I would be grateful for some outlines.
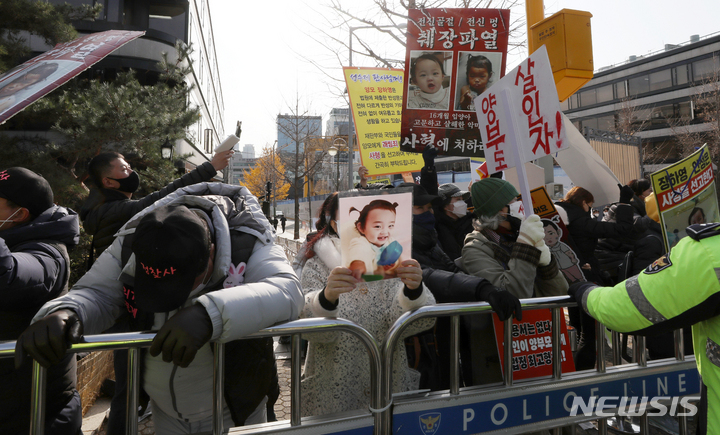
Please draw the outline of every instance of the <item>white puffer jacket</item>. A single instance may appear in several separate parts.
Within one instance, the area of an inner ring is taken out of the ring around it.
[[[274,243],[274,234],[255,197],[244,187],[213,183],[201,183],[180,189],[134,216],[119,232],[115,241],[97,260],[92,267],[65,296],[46,303],[35,316],[34,321],[58,309],[70,309],[78,313],[86,335],[99,334],[114,324],[115,320],[126,310],[121,279],[134,276],[134,254],[121,270],[121,250],[125,236],[135,231],[135,224],[150,210],[172,203],[179,203],[208,212],[215,234],[216,251],[213,275],[206,289],[218,288],[226,278],[231,261],[231,245],[230,230],[253,234],[257,239],[246,268],[244,283],[236,287],[224,288],[188,298],[185,306],[198,302],[205,307],[213,324],[212,341],[229,342],[277,323],[296,319],[302,309],[304,301],[297,277],[289,264],[282,248]],[[209,343],[198,351],[194,361],[185,369],[163,362],[161,357],[146,357],[145,388],[155,403],[168,414],[187,421],[196,421],[212,416],[212,352]],[[159,329],[175,312],[156,314],[153,329]]]

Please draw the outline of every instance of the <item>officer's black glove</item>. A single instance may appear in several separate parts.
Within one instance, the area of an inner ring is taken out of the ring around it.
[[[618,184],[618,186],[620,189],[620,193],[619,202],[623,204],[629,204],[632,199],[634,195],[634,191],[630,187],[626,185],[622,185]]]
[[[479,288],[476,297],[481,301],[487,301],[498,316],[501,321],[503,321],[513,316],[518,320],[522,320],[522,308],[519,299],[510,292],[500,289],[491,285],[484,285],[482,289]]]
[[[149,350],[152,356],[157,356],[162,352],[164,362],[171,362],[183,368],[187,367],[193,360],[198,350],[211,339],[213,329],[211,320],[205,308],[198,303],[179,311],[166,322],[158,332]]]
[[[78,316],[74,311],[67,309],[61,309],[50,314],[32,324],[21,334],[16,343],[14,360],[16,369],[23,365],[27,354],[38,362],[39,364],[46,368],[58,363],[63,359],[71,344],[79,343],[83,334],[83,328]]]
[[[597,286],[597,285],[591,282],[583,281],[579,281],[570,285],[568,290],[568,294],[573,300],[577,302],[581,302],[585,292]]]
[[[434,161],[438,154],[438,150],[434,146],[428,145],[423,149],[422,155],[424,162],[426,168],[432,169],[434,166]]]

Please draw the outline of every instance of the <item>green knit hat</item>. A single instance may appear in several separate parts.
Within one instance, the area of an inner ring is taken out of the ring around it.
[[[489,177],[473,183],[471,187],[471,196],[474,209],[474,213],[478,216],[494,216],[505,206],[519,195],[517,191],[512,184],[504,180],[497,178]]]

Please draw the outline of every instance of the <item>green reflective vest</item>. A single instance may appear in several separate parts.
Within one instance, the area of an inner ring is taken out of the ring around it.
[[[671,253],[660,258],[638,275],[611,287],[595,287],[584,293],[580,302],[586,312],[612,330],[642,335],[652,335],[671,331],[675,329],[692,326],[694,351],[699,372],[708,390],[708,434],[720,434],[720,315],[720,281],[720,236],[716,235],[698,240],[686,236],[672,249]]]

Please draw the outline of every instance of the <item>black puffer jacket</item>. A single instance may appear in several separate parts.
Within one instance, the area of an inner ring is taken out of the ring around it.
[[[616,211],[616,223],[600,222],[593,218],[580,207],[566,202],[554,203],[565,210],[569,221],[566,225],[574,242],[581,265],[590,264],[592,269],[583,271],[588,281],[600,283],[601,277],[599,263],[594,253],[599,238],[615,238],[621,240],[629,240],[633,229],[633,208],[626,204],[618,204]]]
[[[210,180],[215,176],[217,172],[210,162],[205,162],[189,173],[174,181],[164,188],[149,195],[139,200],[128,199],[126,195],[118,191],[110,189],[92,189],[90,195],[81,208],[80,215],[85,232],[93,236],[93,243],[96,258],[112,243],[118,230],[133,216],[155,202],[182,187]]]
[[[439,245],[437,234],[434,229],[431,231],[413,223],[412,234],[412,257],[418,261],[423,269],[428,267],[452,272],[461,271]]]
[[[63,207],[53,206],[27,224],[0,231],[0,290],[3,296],[3,303],[0,309],[0,341],[15,340],[29,325],[34,315],[44,303],[67,292],[70,264],[66,248],[75,246],[79,239],[78,215],[73,211]],[[47,384],[46,433],[75,435],[80,426],[82,417],[78,401],[70,403],[76,393],[76,360],[74,354],[69,354],[60,363],[48,369]],[[28,433],[30,420],[31,386],[32,365],[28,362],[16,371],[13,359],[1,359],[0,364],[0,433],[7,434]]]
[[[436,210],[436,229],[438,233],[438,238],[442,248],[449,257],[454,260],[461,257],[464,244],[465,237],[473,231],[473,214],[468,214],[463,217],[457,219],[453,219],[442,210]]]

